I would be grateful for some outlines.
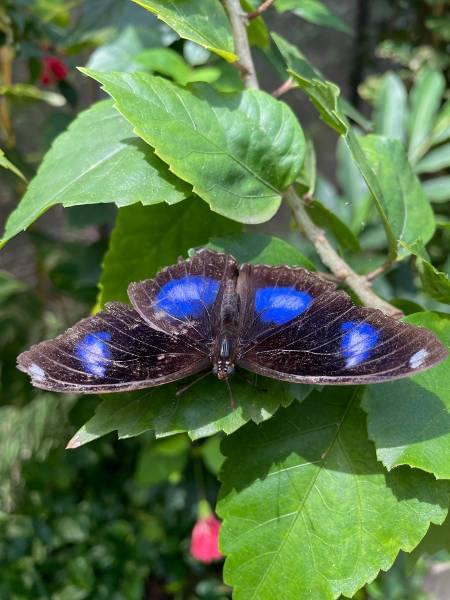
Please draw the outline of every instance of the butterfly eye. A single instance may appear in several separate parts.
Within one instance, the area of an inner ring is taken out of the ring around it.
[[[367,359],[370,355],[371,351],[376,345],[379,338],[379,332],[377,328],[368,323],[360,323],[353,321],[348,321],[341,324],[341,329],[344,333],[341,342],[341,348],[342,356],[346,359],[345,364],[346,368],[354,367]]]
[[[307,292],[300,291],[292,287],[265,287],[256,290],[255,301],[255,307],[260,319],[264,323],[273,323],[277,325],[282,325],[293,319],[306,311],[313,301],[312,295]]]
[[[158,309],[175,318],[198,317],[202,314],[205,308],[213,304],[216,298],[220,285],[220,283],[214,279],[198,275],[190,275],[179,279],[171,280],[164,284],[155,299],[155,304]]]
[[[85,371],[93,375],[100,377],[104,377],[106,370],[106,361],[111,360],[111,352],[106,342],[111,339],[111,333],[103,330],[98,332],[86,334],[75,347],[75,355],[81,362]]]

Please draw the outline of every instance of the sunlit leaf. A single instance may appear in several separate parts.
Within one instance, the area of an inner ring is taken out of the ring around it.
[[[450,477],[450,466],[448,458],[450,451],[450,392],[449,379],[450,357],[443,362],[429,370],[407,379],[370,386],[364,400],[364,407],[368,414],[368,428],[370,438],[375,442],[378,459],[389,469],[403,465],[408,465],[434,474],[438,479]],[[448,315],[424,312],[406,317],[405,322],[431,329],[450,351],[450,319]]]
[[[232,62],[238,59],[234,52],[234,47],[230,24],[224,9],[219,0],[203,0],[199,2],[195,0],[132,0],[141,6],[154,13],[181,37],[192,41]]]
[[[166,162],[174,174],[193,185],[194,192],[210,204],[212,210],[235,220],[247,223],[259,223],[268,220],[275,214],[281,202],[281,194],[295,179],[301,167],[304,151],[304,137],[297,120],[287,105],[258,90],[247,90],[241,93],[221,94],[206,85],[198,84],[187,89],[181,88],[167,80],[142,73],[93,73],[83,70],[103,84],[104,89],[113,97],[119,110],[134,127],[136,133],[155,148],[156,154]]]
[[[373,579],[380,569],[388,569],[401,549],[411,551],[425,534],[431,522],[440,523],[444,520],[448,505],[448,485],[443,482],[436,482],[431,475],[405,467],[388,474],[377,460],[373,446],[367,439],[365,416],[359,407],[359,393],[353,388],[329,389],[311,394],[302,404],[295,403],[258,427],[251,423],[223,441],[222,450],[227,458],[220,475],[222,485],[217,510],[222,519],[220,546],[226,557],[224,579],[233,589],[235,600],[271,600],[279,597],[281,589],[284,598],[317,598],[331,600],[343,595],[351,598],[364,583]]]

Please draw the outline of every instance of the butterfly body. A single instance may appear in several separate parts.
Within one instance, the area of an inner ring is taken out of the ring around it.
[[[108,304],[102,312],[81,321],[57,338],[38,344],[18,357],[18,367],[30,375],[34,386],[49,390],[69,392],[114,392],[156,386],[210,369],[219,379],[227,380],[238,366],[258,374],[289,382],[340,385],[374,383],[406,377],[441,362],[448,352],[430,331],[394,320],[377,310],[355,306],[347,294],[335,290],[335,285],[302,268],[244,264],[239,266],[232,256],[203,249],[189,259],[162,270],[152,279],[130,284],[128,292],[132,306],[119,303]]]

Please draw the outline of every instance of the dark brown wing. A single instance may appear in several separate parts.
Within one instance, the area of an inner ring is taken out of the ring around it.
[[[181,260],[175,265],[165,268],[152,279],[130,284],[128,293],[133,306],[145,321],[155,328],[171,334],[187,336],[195,343],[210,346],[213,338],[225,282],[230,279],[236,279],[238,272],[236,262],[231,256],[207,250],[201,250],[188,260]]]
[[[355,306],[347,294],[334,291],[333,287],[307,271],[290,269],[280,273],[268,267],[250,267],[245,265],[245,280],[238,282],[243,304],[247,307],[242,316],[242,334],[237,364],[251,371],[277,379],[301,383],[330,384],[349,384],[374,383],[408,376],[435,365],[447,356],[447,351],[430,331],[397,321],[376,310]]]
[[[182,378],[207,368],[210,364],[209,356],[198,346],[183,336],[176,336],[152,329],[132,307],[119,303],[107,304],[106,310],[81,321],[56,338],[36,345],[18,357],[18,368],[31,376],[33,386],[52,391],[80,393],[93,392],[116,392],[156,386]]]

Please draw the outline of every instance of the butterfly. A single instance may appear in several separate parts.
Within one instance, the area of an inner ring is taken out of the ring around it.
[[[106,305],[105,310],[82,320],[55,339],[37,344],[18,357],[18,368],[27,373],[36,387],[59,392],[116,392],[157,386],[208,370],[222,380],[227,380],[238,366],[254,373],[289,382],[316,384],[353,384],[376,383],[405,377],[434,366],[447,356],[447,351],[430,331],[394,320],[378,310],[356,306],[345,292],[336,290],[335,285],[302,268],[245,264],[239,266],[232,256],[204,249],[187,260],[180,259],[177,264],[163,269],[153,278],[129,285],[128,293],[131,305],[115,302]]]

